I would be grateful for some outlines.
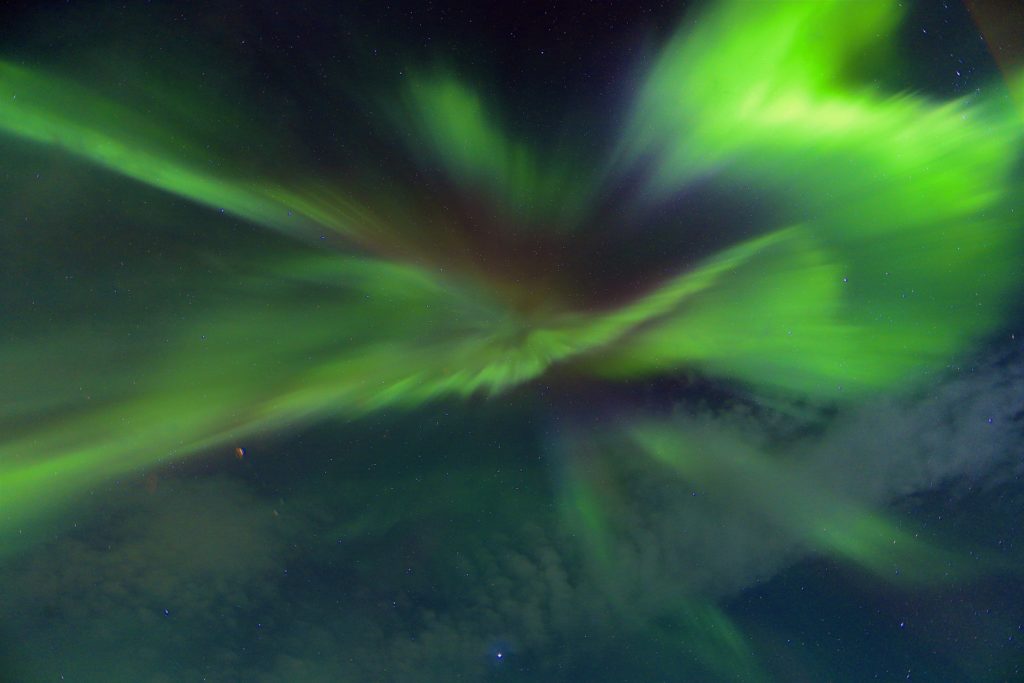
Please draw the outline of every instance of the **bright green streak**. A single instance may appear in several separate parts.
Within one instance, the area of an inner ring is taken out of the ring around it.
[[[334,188],[324,189],[319,182],[297,181],[287,188],[274,183],[233,174],[226,161],[200,142],[191,140],[189,130],[156,123],[152,117],[94,94],[71,83],[0,61],[0,129],[21,138],[58,147],[122,175],[295,237],[328,230],[349,238],[352,242],[367,246],[391,246],[389,238],[397,226],[385,226],[377,216]]]
[[[642,88],[623,146],[623,158],[655,164],[648,190],[655,195],[667,194],[697,178],[711,177],[734,188],[739,201],[747,187],[770,191],[801,225],[804,244],[763,254],[696,301],[619,349],[613,369],[620,374],[663,371],[693,362],[714,374],[814,394],[888,387],[913,373],[943,366],[970,341],[999,324],[1017,277],[1021,233],[1012,212],[1019,202],[1019,181],[1009,174],[1020,149],[1021,122],[1007,101],[934,103],[918,97],[882,93],[849,77],[895,25],[899,12],[892,2],[837,2],[725,3],[669,45]]]
[[[707,267],[617,313],[592,320],[582,316],[555,318],[539,329],[471,288],[442,283],[416,268],[335,254],[311,256],[293,262],[269,263],[259,270],[266,275],[173,335],[165,351],[129,370],[135,379],[129,389],[95,397],[98,408],[81,413],[81,396],[71,390],[62,400],[21,394],[21,402],[40,404],[37,427],[0,442],[0,493],[9,504],[0,514],[0,526],[48,505],[50,497],[94,485],[109,477],[285,425],[338,413],[353,416],[392,406],[411,407],[439,397],[495,393],[535,378],[554,362],[612,342],[640,322],[671,307],[740,263],[765,239],[722,254]],[[94,333],[69,331],[50,355],[74,358],[105,343]],[[27,388],[35,371],[32,348],[6,356],[5,376],[15,376],[27,358],[32,371],[22,380]],[[19,402],[12,402],[7,411],[19,411]]]
[[[220,174],[203,168],[203,162],[212,167],[217,160],[197,158],[198,151],[186,143],[187,135],[176,135],[174,131],[160,128],[138,113],[98,97],[70,83],[44,76],[8,63],[0,63],[0,127],[9,133],[34,141],[57,146],[124,175],[215,208],[222,208],[244,218],[263,224],[283,223],[287,209],[265,197],[255,185],[227,179]]]
[[[750,186],[773,195],[788,218],[614,311],[516,311],[479,283],[419,266],[415,246],[431,239],[390,196],[359,204],[342,190],[298,181],[289,187],[221,172],[217,161],[184,134],[60,80],[0,63],[0,129],[13,136],[55,146],[120,174],[288,234],[327,229],[378,252],[400,254],[406,265],[365,257],[271,258],[261,267],[266,279],[197,315],[129,367],[104,367],[107,375],[133,381],[97,380],[102,399],[84,407],[70,395],[40,396],[14,386],[0,418],[17,425],[0,439],[0,529],[14,529],[62,498],[105,479],[270,429],[329,414],[358,415],[388,407],[411,407],[440,397],[494,394],[536,378],[555,364],[610,377],[632,377],[693,367],[763,388],[831,398],[893,387],[941,366],[1000,322],[1020,261],[1013,167],[1020,141],[1020,120],[1008,104],[931,101],[881,93],[851,77],[865,51],[883,41],[898,19],[892,3],[724,3],[670,43],[641,87],[614,163],[627,171],[654,165],[645,191],[652,200],[709,177],[734,190],[739,200]],[[479,190],[526,221],[575,221],[590,191],[589,169],[547,160],[499,129],[477,96],[452,78],[415,79],[405,95],[417,150],[470,191]],[[3,367],[30,387],[34,372],[45,376],[54,358],[101,356],[106,342],[94,332],[69,330],[60,340],[24,340],[4,346]]]

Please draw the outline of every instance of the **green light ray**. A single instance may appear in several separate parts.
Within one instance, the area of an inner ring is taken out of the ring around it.
[[[276,226],[284,223],[288,210],[265,196],[255,185],[239,180],[228,180],[219,172],[208,170],[219,166],[219,160],[210,152],[203,159],[186,134],[163,128],[151,119],[72,84],[5,62],[0,62],[0,127],[11,134],[40,143],[56,146],[116,172],[214,208],[222,208],[234,214],[260,224]]]
[[[493,112],[477,94],[451,74],[443,73],[434,76],[414,75],[409,77],[401,112],[393,115],[401,130],[409,127],[418,134],[411,139],[413,150],[428,167],[439,161],[451,177],[469,190],[482,190],[499,206],[511,211],[527,227],[533,221],[546,221],[546,228],[563,230],[576,226],[594,192],[592,180],[584,165],[568,156],[540,155],[533,148],[502,131]]]
[[[384,218],[375,211],[325,183],[300,178],[284,186],[277,182],[248,177],[235,167],[239,160],[231,161],[202,142],[191,138],[189,127],[161,125],[159,116],[148,116],[130,106],[104,98],[65,80],[0,61],[0,128],[11,135],[64,150],[114,172],[190,200],[295,237],[314,239],[324,228],[364,247],[395,251],[402,242],[397,233],[406,226]],[[218,117],[209,111],[205,128]]]

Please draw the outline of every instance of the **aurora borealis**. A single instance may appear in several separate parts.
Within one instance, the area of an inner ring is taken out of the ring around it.
[[[1010,519],[1019,508],[1019,320],[1024,69],[978,34],[997,9],[840,2],[723,2],[599,13],[550,12],[567,37],[546,49],[516,11],[305,4],[284,12],[262,5],[88,11],[46,5],[15,11],[0,41],[0,149],[3,153],[3,335],[0,339],[0,579],[0,662],[15,680],[479,680],[867,680],[874,669],[805,648],[783,656],[783,628],[816,602],[765,618],[752,606],[822,565],[847,593],[824,611],[892,595],[933,615],[948,609],[941,596],[1024,590]],[[954,657],[920,641],[908,649],[850,645],[877,655],[886,680],[908,661],[929,681],[951,669],[970,680],[1001,680],[1019,670],[1024,615],[1010,599],[983,637],[1010,644]],[[930,77],[919,41],[934,34],[933,52],[953,56],[978,85],[956,93]],[[532,38],[491,39],[513,25]],[[88,36],[67,37],[76,21],[93,27]]]

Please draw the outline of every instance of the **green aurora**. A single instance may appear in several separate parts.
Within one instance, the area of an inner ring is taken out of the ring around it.
[[[219,130],[215,113],[172,116],[29,66],[0,61],[0,132],[16,142],[48,146],[111,172],[295,240],[290,251],[247,256],[249,268],[230,283],[206,282],[211,291],[183,323],[169,324],[173,311],[157,311],[143,333],[113,342],[109,330],[71,324],[58,335],[24,328],[0,341],[0,371],[7,387],[0,405],[0,536],[32,536],[36,523],[59,516],[101,482],[331,416],[354,419],[387,409],[408,410],[435,400],[493,398],[545,377],[621,382],[688,373],[719,379],[774,402],[858,403],[882,392],[910,391],[931,379],[1002,323],[1019,280],[1019,152],[1024,124],[1009,94],[1024,82],[1019,74],[1000,93],[945,102],[886,89],[865,77],[864,53],[885,65],[885,40],[899,25],[901,10],[891,2],[836,2],[720,2],[672,37],[638,82],[620,132],[599,164],[567,145],[544,146],[504,130],[501,112],[450,69],[420,70],[386,96],[381,135],[404,146],[410,163],[484,203],[508,240],[541,238],[573,247],[606,208],[602,201],[629,178],[632,205],[660,206],[693,184],[711,182],[739,201],[753,187],[774,200],[763,225],[747,226],[720,249],[611,303],[587,300],[588,281],[532,280],[474,261],[472,246],[445,222],[458,220],[395,179],[342,182],[247,173],[246,152],[229,141],[260,132]],[[569,451],[609,450],[651,460],[671,475],[744,500],[808,547],[884,576],[898,557],[909,580],[933,581],[941,551],[926,547],[859,502],[832,496],[752,444],[705,434],[669,419],[625,417],[601,433],[570,443]],[[599,568],[613,574],[615,529],[602,480],[615,477],[585,457],[569,457],[561,508]],[[759,675],[725,616],[706,603],[682,602],[678,627],[691,634],[696,656],[711,663],[737,657],[746,681]],[[36,379],[56,367],[77,380],[62,384]],[[324,250],[321,235],[344,248]]]

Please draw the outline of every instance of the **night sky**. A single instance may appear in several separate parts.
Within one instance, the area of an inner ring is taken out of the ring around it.
[[[864,2],[353,3],[214,2],[6,2],[0,11],[0,504],[0,681],[124,682],[491,681],[1010,682],[1024,680],[1024,317],[1022,304],[1024,108],[1024,10],[999,2]]]

